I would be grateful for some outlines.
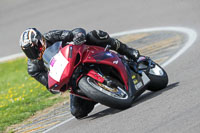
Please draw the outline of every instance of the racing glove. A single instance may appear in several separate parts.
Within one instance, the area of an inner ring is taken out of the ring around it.
[[[73,41],[75,45],[79,45],[85,43],[86,41],[86,35],[82,33],[76,33],[78,34],[74,35]]]

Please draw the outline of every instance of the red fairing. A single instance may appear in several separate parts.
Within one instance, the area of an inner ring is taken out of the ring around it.
[[[121,60],[114,52],[108,51],[104,51],[104,48],[96,46],[91,46],[88,48],[88,52],[84,55],[82,63],[89,63],[100,64],[104,64],[109,65],[115,68],[120,74],[125,84],[127,91],[128,89],[128,77],[125,66],[123,64],[121,61]]]
[[[82,56],[82,52],[87,48],[83,47],[85,45],[74,45],[70,44],[66,46],[60,50],[61,56],[63,56],[66,60],[67,64],[62,73],[62,77],[61,75],[59,82],[58,79],[56,82],[55,78],[52,78],[52,77],[49,73],[48,78],[48,82],[49,88],[51,88],[55,90],[60,90],[61,87],[65,84],[67,85],[68,84],[70,79],[72,75],[74,70],[79,63],[75,66],[75,63],[74,65],[76,58],[77,54],[81,54],[79,55]],[[56,62],[57,61],[53,62],[56,63]],[[52,60],[53,61],[54,57]]]
[[[121,59],[113,52],[108,51],[104,51],[104,48],[96,46],[80,45],[75,45],[69,44],[60,50],[59,53],[52,58],[50,64],[51,64],[50,71],[48,77],[48,84],[50,89],[56,90],[60,90],[63,85],[68,85],[70,79],[76,67],[81,63],[85,63],[104,64],[109,65],[113,67],[118,71],[122,78],[124,82],[127,89],[128,91],[128,85],[127,80],[128,82],[128,77],[126,71],[126,69],[121,61]],[[58,67],[60,71],[59,71],[58,75],[57,73],[55,74],[53,70],[53,69],[57,71],[58,71],[56,67],[56,66],[60,65],[58,66],[65,66],[62,68]],[[92,71],[88,73],[88,76],[94,76],[94,74]],[[78,55],[80,56],[79,61],[75,62]],[[103,82],[103,79],[99,77],[98,81]],[[66,90],[69,87],[67,86]],[[52,71],[51,73],[51,69],[52,67]]]

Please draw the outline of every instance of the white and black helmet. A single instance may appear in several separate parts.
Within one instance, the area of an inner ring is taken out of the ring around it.
[[[26,56],[31,59],[39,59],[40,57],[40,60],[45,49],[45,40],[42,34],[35,28],[29,28],[27,29],[22,33],[20,38],[20,42],[19,42],[22,49]]]

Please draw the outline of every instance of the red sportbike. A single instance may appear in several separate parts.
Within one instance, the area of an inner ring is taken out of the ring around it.
[[[122,109],[126,108],[131,106],[132,102],[146,90],[157,91],[166,87],[168,83],[168,78],[167,74],[163,68],[149,58],[142,56],[136,62],[116,53],[116,52],[109,50],[109,45],[105,48],[83,44],[79,45],[74,45],[72,42],[67,45],[63,47],[61,42],[56,42],[51,46],[46,49],[44,53],[43,58],[45,65],[49,72],[48,75],[48,85],[51,91],[63,92],[69,89],[70,93],[80,97],[84,99],[91,100],[113,108]]]

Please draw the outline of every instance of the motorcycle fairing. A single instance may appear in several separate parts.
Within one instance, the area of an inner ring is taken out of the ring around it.
[[[79,45],[74,45],[70,44],[60,49],[60,54],[62,54],[68,62],[64,70],[63,71],[62,76],[61,76],[59,81],[57,81],[49,75],[48,76],[48,85],[50,89],[59,90],[61,89],[61,87],[68,84],[73,73],[76,68],[80,63],[84,64],[85,63],[104,64],[109,65],[115,68],[119,73],[125,85],[127,90],[128,90],[129,86],[128,85],[128,77],[127,73],[126,68],[119,57],[114,52],[108,51],[104,51],[104,48],[102,47],[97,46]],[[80,56],[80,58],[77,63],[77,56]],[[65,87],[68,88],[68,86]]]
[[[68,85],[68,84],[73,73],[76,67],[81,63],[81,59],[80,58],[79,62],[76,62],[77,55],[79,54],[81,58],[83,55],[81,54],[85,53],[82,51],[87,51],[88,46],[86,45],[80,46],[82,45],[74,45],[70,44],[66,46],[61,49],[59,53],[63,55],[62,56],[66,59],[67,65],[66,65],[64,70],[63,71],[62,76],[61,76],[59,81],[55,79],[48,74],[48,85],[50,89],[56,90],[60,90],[62,86],[67,85]],[[53,57],[52,57],[51,61],[53,61],[53,60],[56,55]],[[68,87],[69,86],[66,86],[66,90]],[[56,63],[55,61],[54,63]]]
[[[91,56],[98,62],[99,62],[106,59],[116,57],[108,51],[104,51],[93,55]]]
[[[127,90],[128,90],[129,86],[128,88],[128,76],[126,71],[126,67],[125,69],[124,65],[121,60],[114,52],[108,51],[104,51],[104,48],[96,46],[90,46],[88,49],[88,53],[87,51],[82,59],[82,63],[91,63],[100,64],[104,64],[114,67],[119,73],[123,80]]]

